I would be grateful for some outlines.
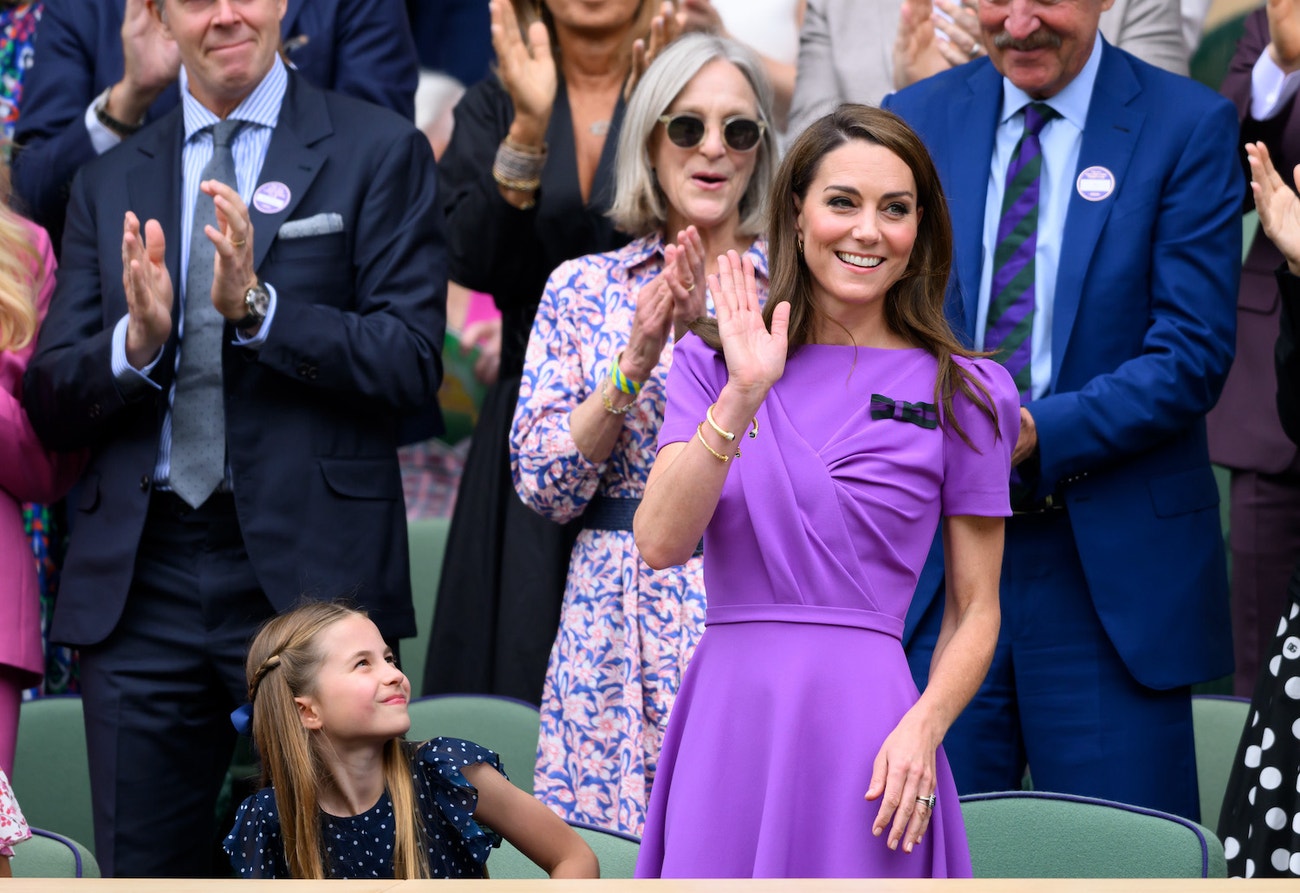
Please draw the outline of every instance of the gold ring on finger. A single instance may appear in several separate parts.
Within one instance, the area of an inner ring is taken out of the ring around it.
[[[232,246],[238,248],[244,247],[247,243],[247,239],[242,239],[240,240],[231,242]]]

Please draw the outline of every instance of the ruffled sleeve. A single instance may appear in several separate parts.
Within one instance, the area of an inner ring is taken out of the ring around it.
[[[0,856],[13,856],[12,845],[19,843],[31,837],[30,829],[14,797],[7,778],[2,770],[0,770]]]
[[[485,865],[492,849],[501,843],[500,835],[474,820],[478,799],[477,789],[466,780],[462,769],[475,764],[486,763],[505,776],[498,754],[471,742],[447,737],[437,737],[419,746],[412,764],[418,795],[432,804],[436,811],[435,815],[426,815],[426,823],[432,818],[434,825],[443,825],[456,835],[465,854],[479,866]]]
[[[230,857],[232,866],[240,878],[289,878],[285,861],[280,822],[273,789],[265,788],[244,800],[238,811],[232,830],[224,840],[223,847]]]

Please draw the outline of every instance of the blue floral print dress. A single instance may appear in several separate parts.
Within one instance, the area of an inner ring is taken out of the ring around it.
[[[630,530],[583,529],[573,547],[557,637],[550,655],[543,694],[534,794],[564,818],[640,835],[662,738],[683,673],[703,630],[705,606],[701,558],[657,572],[641,561]],[[657,434],[664,412],[664,389],[673,354],[671,337],[665,345],[657,367],[623,421],[623,429],[609,458],[593,464],[578,451],[570,432],[570,412],[608,379],[612,363],[629,340],[638,292],[662,271],[664,242],[658,234],[639,238],[619,250],[582,257],[560,265],[550,277],[534,321],[510,440],[513,481],[522,501],[544,516],[562,523],[581,516],[595,497],[640,498],[657,450]],[[765,243],[759,238],[746,253],[757,269],[761,298],[767,295]]]

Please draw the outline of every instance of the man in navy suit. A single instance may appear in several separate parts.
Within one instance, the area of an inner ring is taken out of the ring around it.
[[[945,72],[894,95],[885,103],[919,130],[941,171],[954,222],[955,261],[949,308],[954,327],[979,349],[1004,347],[985,335],[1003,331],[993,296],[999,266],[1008,166],[1019,154],[1029,111],[1042,123],[1036,243],[1025,242],[1033,276],[1016,273],[1034,308],[1025,325],[1021,421],[1001,583],[1002,627],[993,667],[977,696],[944,742],[960,791],[1018,789],[1027,762],[1035,787],[1136,803],[1196,818],[1198,810],[1189,685],[1233,670],[1225,565],[1216,486],[1208,461],[1204,416],[1217,399],[1233,355],[1243,187],[1236,151],[1237,119],[1232,104],[1188,79],[1165,73],[1104,42],[1096,28],[1108,0],[980,0],[979,17],[988,58]],[[914,674],[923,686],[939,632],[943,560],[937,545],[916,592],[906,640]],[[1012,169],[1012,207],[1025,180],[1020,166]]]
[[[72,177],[83,164],[130,136],[141,123],[156,119],[176,105],[179,62],[175,44],[158,29],[143,0],[47,0],[36,40],[33,66],[26,76],[23,114],[15,133],[14,190],[26,213],[50,232],[57,253],[60,249],[64,214]],[[402,0],[289,0],[280,31],[287,60],[316,86],[352,95],[385,106],[411,120],[419,67]]]
[[[396,455],[399,418],[432,402],[441,378],[445,272],[431,149],[413,125],[377,105],[319,90],[284,65],[277,53],[286,0],[150,0],[151,13],[176,43],[189,83],[179,105],[120,148],[87,164],[73,182],[59,282],[25,384],[26,406],[45,442],[90,450],[51,637],[80,647],[98,860],[109,875],[186,876],[210,873],[216,799],[235,739],[228,713],[246,699],[243,660],[248,640],[263,620],[305,598],[349,596],[367,610],[389,642],[414,633],[403,495]]]

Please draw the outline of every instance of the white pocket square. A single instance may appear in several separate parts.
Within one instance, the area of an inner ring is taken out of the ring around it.
[[[333,212],[322,212],[307,218],[287,221],[282,224],[278,230],[277,237],[281,239],[292,239],[329,234],[344,231],[343,219],[339,213]]]

